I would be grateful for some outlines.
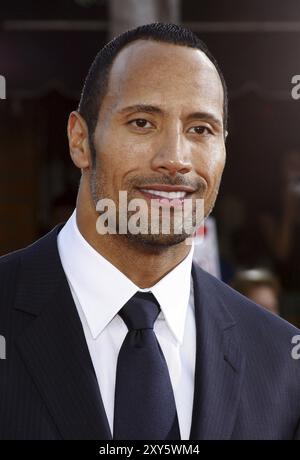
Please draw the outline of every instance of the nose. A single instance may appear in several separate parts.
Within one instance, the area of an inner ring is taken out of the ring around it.
[[[156,171],[173,176],[174,176],[178,173],[183,174],[187,174],[192,170],[191,153],[191,148],[180,129],[179,127],[174,129],[171,129],[162,134],[158,149],[152,161],[152,168]]]

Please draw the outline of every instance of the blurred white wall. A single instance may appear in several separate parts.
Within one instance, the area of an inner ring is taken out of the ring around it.
[[[180,20],[180,0],[109,0],[110,28],[110,39],[129,29],[134,28],[140,25],[155,22],[165,22],[178,23]]]

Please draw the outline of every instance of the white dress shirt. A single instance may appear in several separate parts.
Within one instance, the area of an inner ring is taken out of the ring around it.
[[[117,314],[127,301],[138,291],[151,291],[159,303],[161,311],[154,325],[154,331],[164,354],[168,367],[178,415],[181,439],[188,440],[190,434],[193,404],[196,344],[193,286],[191,272],[193,246],[185,259],[150,289],[141,289],[92,247],[81,234],[77,226],[76,209],[58,235],[58,248],[61,260],[81,322],[94,368],[111,432],[113,435],[114,396],[117,360],[119,351],[127,332],[127,328],[121,317]]]

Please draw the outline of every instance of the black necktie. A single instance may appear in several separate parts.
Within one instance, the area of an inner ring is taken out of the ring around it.
[[[125,305],[120,311],[119,314],[127,325],[128,331],[120,350],[117,364],[114,417],[113,439],[120,440],[180,440],[180,434],[174,397],[168,370],[166,362],[153,330],[154,323],[160,311],[160,306],[151,292],[137,292]]]

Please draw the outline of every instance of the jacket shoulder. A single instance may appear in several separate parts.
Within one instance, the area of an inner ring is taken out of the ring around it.
[[[53,230],[31,244],[21,249],[9,253],[0,257],[0,316],[4,309],[8,309],[13,304],[16,293],[19,288],[20,284],[33,283],[38,284],[38,279],[42,271],[47,271],[51,265],[53,258],[55,262],[58,257],[58,252],[56,255],[56,242],[57,236],[60,226],[56,226]],[[56,266],[53,263],[55,271]]]
[[[0,292],[0,296],[3,289],[7,290],[8,285],[11,278],[15,278],[17,272],[19,267],[20,259],[24,250],[25,249],[19,249],[21,250],[14,251],[0,257],[0,285],[1,287]]]

